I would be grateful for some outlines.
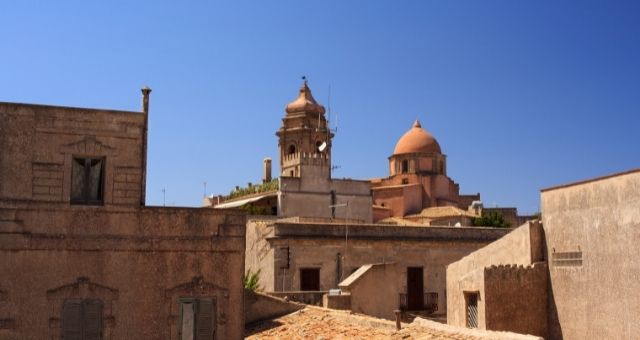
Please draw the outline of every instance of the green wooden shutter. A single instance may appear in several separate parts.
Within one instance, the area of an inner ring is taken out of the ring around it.
[[[199,299],[197,304],[196,323],[196,329],[195,340],[213,340],[215,321],[215,305],[212,299]]]
[[[67,340],[82,340],[82,335],[83,331],[82,326],[83,320],[82,313],[83,315],[82,303],[82,299],[69,299],[64,301],[63,309],[62,332],[62,339]]]
[[[195,317],[196,309],[195,311],[196,302],[192,299],[182,299],[180,302],[180,317],[178,327],[178,340],[194,340]]]
[[[102,340],[102,323],[103,305],[102,301],[98,300],[84,300],[84,318],[83,323],[84,325],[83,330],[84,340]]]

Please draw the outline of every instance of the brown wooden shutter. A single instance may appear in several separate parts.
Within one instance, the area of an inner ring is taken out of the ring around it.
[[[82,340],[82,325],[83,321],[82,300],[80,299],[69,299],[65,301],[63,306],[62,339],[67,340]]]
[[[212,299],[199,299],[198,301],[196,319],[196,329],[195,340],[213,340],[215,321],[215,305]]]
[[[102,340],[102,319],[103,305],[102,301],[98,300],[84,300],[84,328],[83,332],[84,336],[83,340]]]

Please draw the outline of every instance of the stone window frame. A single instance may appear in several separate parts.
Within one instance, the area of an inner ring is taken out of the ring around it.
[[[214,339],[214,340],[218,338],[217,319],[217,300],[215,296],[202,296],[198,297],[182,297],[178,299],[178,309],[180,313],[178,317],[177,330],[178,332],[177,339],[182,340],[182,329],[184,313],[183,306],[189,302],[198,307],[194,312],[193,332],[191,340],[199,340],[199,329],[198,322],[200,305],[204,302],[209,302],[212,307],[212,318],[210,326],[211,335],[212,337],[207,336],[207,340]]]
[[[102,205],[111,204],[112,200],[112,193],[114,166],[118,164],[118,150],[114,147],[103,142],[95,135],[82,135],[80,139],[74,142],[60,146],[59,151],[63,156],[64,160],[63,182],[62,197],[65,198],[65,202],[71,203],[71,186],[72,176],[71,171],[72,167],[73,157],[103,157],[107,160],[103,167],[103,201]]]
[[[229,290],[213,283],[205,281],[204,276],[200,275],[193,277],[190,281],[165,289],[165,301],[168,311],[167,327],[168,339],[177,340],[179,333],[177,328],[178,322],[181,318],[180,299],[197,298],[210,298],[215,300],[215,339],[226,339],[225,325],[227,324],[228,320]]]
[[[116,321],[113,309],[113,302],[119,299],[119,290],[92,282],[88,277],[78,277],[76,282],[67,284],[48,290],[46,294],[49,308],[49,328],[52,339],[60,339],[62,335],[62,328],[63,310],[65,301],[71,299],[90,299],[101,300],[103,304],[103,317],[102,322],[103,336],[102,340],[112,340],[112,336]]]

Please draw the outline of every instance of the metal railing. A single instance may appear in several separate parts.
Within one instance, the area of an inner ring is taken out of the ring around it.
[[[422,310],[432,313],[438,310],[438,292],[426,292],[424,293]],[[408,301],[408,295],[405,293],[399,293],[399,309],[403,311],[407,311],[409,306]]]

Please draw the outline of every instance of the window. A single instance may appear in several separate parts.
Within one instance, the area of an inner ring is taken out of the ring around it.
[[[409,180],[408,178],[404,178],[403,180],[402,178],[402,184],[409,184]]]
[[[80,158],[74,157],[72,164],[71,195],[71,202],[77,204],[103,204],[103,188],[104,166],[104,158]]]
[[[296,149],[295,145],[290,145],[288,149],[288,154],[294,154],[296,151]]]
[[[401,164],[401,172],[403,173],[407,173],[408,171],[408,162],[407,160],[403,160]]]
[[[304,268],[300,270],[300,291],[320,291],[320,268]]]
[[[184,298],[179,300],[181,315],[178,326],[178,340],[208,340],[215,339],[215,326],[216,320],[215,305],[215,300],[211,298]]]
[[[99,340],[103,338],[102,331],[102,323],[103,301],[94,299],[68,299],[64,301],[63,310],[63,316],[62,325],[63,339],[80,340]]]
[[[479,296],[478,292],[465,292],[466,314],[466,324],[467,328],[478,328],[478,304]]]

